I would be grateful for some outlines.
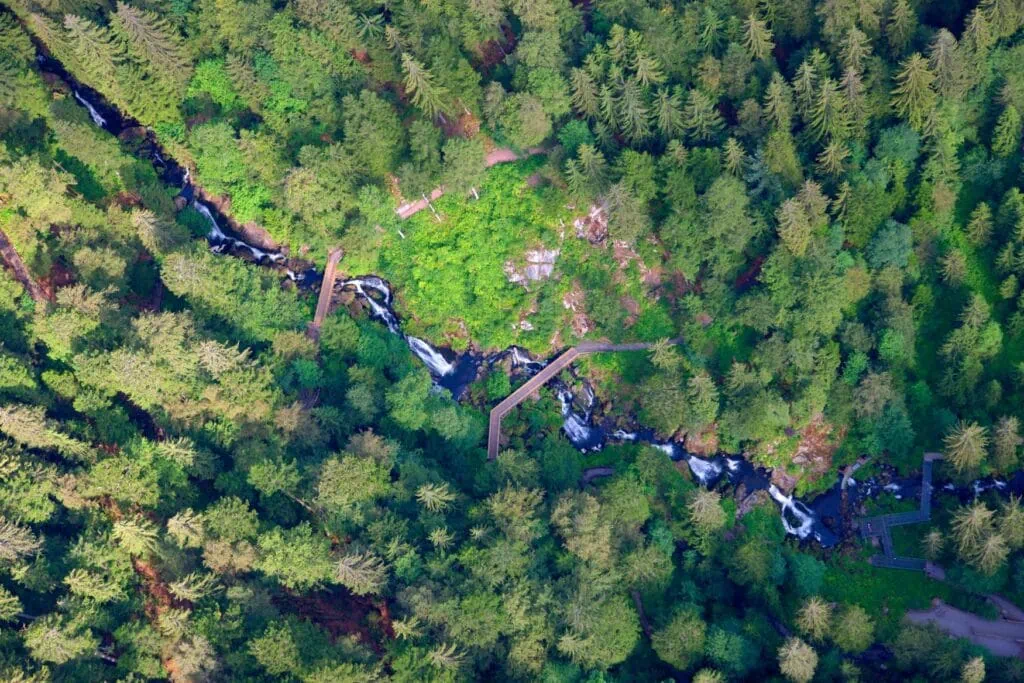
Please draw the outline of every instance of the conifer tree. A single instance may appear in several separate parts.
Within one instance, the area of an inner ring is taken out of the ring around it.
[[[695,89],[690,91],[684,113],[686,130],[691,138],[700,141],[709,141],[717,135],[724,125],[722,118],[712,99],[699,90]]]
[[[821,80],[816,102],[811,113],[810,122],[811,128],[818,140],[828,137],[831,140],[843,140],[847,137],[850,125],[849,106],[838,85],[832,78],[825,78]]]
[[[573,68],[570,74],[571,100],[574,109],[580,114],[589,118],[595,118],[598,114],[598,94],[597,87],[592,77],[585,69]]]
[[[936,105],[936,94],[933,88],[935,77],[929,68],[926,60],[919,53],[915,53],[901,63],[901,68],[896,77],[896,87],[892,90],[894,110],[916,130],[923,130]]]
[[[447,89],[435,83],[432,73],[408,53],[403,53],[401,58],[402,68],[405,75],[404,84],[405,90],[410,94],[412,103],[419,108],[431,119],[443,115],[445,108],[444,101],[447,95]]]
[[[947,451],[947,455],[956,468],[958,472],[962,472],[976,469],[984,460],[988,443],[987,430],[977,423],[960,421],[945,438],[944,442]]]
[[[665,139],[671,139],[681,135],[685,128],[681,95],[676,88],[670,89],[666,87],[658,90],[655,97],[654,108],[654,116],[658,129]]]
[[[744,24],[744,44],[747,49],[754,58],[760,60],[765,60],[771,53],[774,47],[772,40],[772,34],[765,21],[758,18],[755,14],[750,14]]]
[[[914,11],[907,0],[894,0],[891,6],[886,27],[886,37],[890,50],[893,55],[901,54],[909,42],[916,28],[917,19]]]
[[[795,683],[809,683],[814,676],[818,661],[818,657],[813,648],[799,638],[793,637],[788,640],[780,647],[778,654],[780,670],[786,677]]]
[[[179,35],[166,19],[151,12],[132,7],[119,0],[116,11],[112,16],[113,26],[126,40],[131,51],[140,59],[148,63],[154,75],[176,85],[179,90],[185,86],[191,76],[192,64]]]
[[[821,642],[831,634],[832,608],[820,597],[815,596],[808,599],[801,608],[797,616],[796,623],[801,631],[814,641]]]
[[[792,98],[792,90],[779,73],[774,72],[765,93],[765,99],[764,104],[766,112],[779,130],[788,132],[792,124],[793,107]]]
[[[1020,146],[1022,122],[1020,114],[1012,104],[1004,109],[998,120],[993,134],[991,147],[996,156],[1007,157],[1017,152]]]

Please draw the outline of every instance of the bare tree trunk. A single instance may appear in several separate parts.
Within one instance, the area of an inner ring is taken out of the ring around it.
[[[652,633],[652,629],[645,613],[640,594],[638,590],[632,590],[631,594],[635,606],[637,610],[643,631],[649,640]]]

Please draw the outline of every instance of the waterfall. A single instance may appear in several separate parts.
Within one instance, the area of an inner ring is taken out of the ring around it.
[[[367,293],[364,286],[380,291],[379,288],[367,280],[357,278],[343,282],[340,286],[343,288],[349,286],[353,287],[358,294],[365,300],[370,307],[372,315],[384,322],[390,331],[401,336],[400,326],[397,318],[387,305],[383,305]],[[387,304],[390,296],[390,290],[385,287],[385,304]]]
[[[589,424],[590,420],[589,412],[581,414],[574,410],[574,398],[572,394],[565,386],[558,388],[556,394],[561,404],[561,412],[564,419],[563,428],[571,443],[579,449],[585,451],[596,451],[602,449],[604,438],[603,431],[598,427],[594,427]]]
[[[692,473],[701,484],[708,487],[713,486],[723,472],[723,468],[721,464],[712,460],[707,460],[687,454],[686,461]]]
[[[209,208],[203,203],[199,201],[193,201],[192,205],[197,211],[205,217],[210,225],[210,230],[208,234],[208,239],[212,242],[222,242],[227,241],[227,236],[223,233]]]
[[[436,349],[423,340],[412,336],[407,336],[406,340],[415,355],[420,358],[433,374],[440,377],[446,376],[452,374],[455,366],[450,362]]]
[[[772,498],[780,505],[782,522],[787,532],[805,541],[812,533],[816,521],[812,513],[804,504],[790,496],[783,494],[773,483],[769,488],[769,492]]]
[[[74,97],[86,108],[93,122],[100,128],[105,128],[107,121],[96,109],[93,105],[80,94],[77,90],[73,90]]]

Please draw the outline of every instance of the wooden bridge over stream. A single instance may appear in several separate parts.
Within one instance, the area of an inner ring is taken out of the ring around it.
[[[625,351],[640,351],[649,349],[656,344],[648,342],[617,344],[594,342],[583,342],[561,354],[491,410],[489,418],[488,443],[487,447],[489,460],[495,460],[499,454],[501,422],[505,415],[569,365],[581,355],[591,353]],[[670,345],[682,342],[680,338],[669,340]]]

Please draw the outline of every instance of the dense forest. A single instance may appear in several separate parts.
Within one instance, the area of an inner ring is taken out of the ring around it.
[[[1024,523],[1021,418],[1024,413],[1024,2],[1017,0],[47,0],[0,0],[0,681],[528,681],[598,683],[641,681],[1024,681],[1024,658],[917,618],[935,599],[1003,626],[1024,604]],[[381,319],[379,299],[340,287],[320,330],[308,332],[319,291],[314,273],[338,247],[343,275],[375,274],[390,283],[403,331],[426,345],[479,358],[515,345],[542,360],[581,341],[650,342],[650,350],[589,355],[505,419],[501,456],[486,459],[487,412],[525,378],[509,359],[481,364],[468,389],[454,397]],[[929,519],[893,529],[885,553],[927,560],[928,572],[874,567],[858,519],[914,511],[932,490],[919,484],[925,452],[940,452]],[[777,503],[828,491],[842,502],[827,520],[837,544],[792,537]],[[581,452],[567,437],[571,400],[593,389],[588,421],[647,438],[610,438],[598,452]],[[697,462],[747,462],[771,480],[770,490],[701,479],[667,445]],[[239,258],[208,238],[211,221],[280,258]]]

